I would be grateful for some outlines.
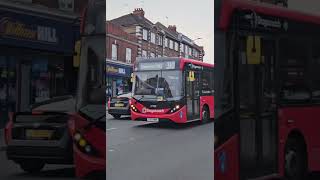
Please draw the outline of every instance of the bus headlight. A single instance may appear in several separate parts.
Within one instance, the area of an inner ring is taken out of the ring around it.
[[[132,104],[133,105],[130,105],[131,108],[134,112],[138,112],[138,109]]]
[[[81,152],[82,152],[89,155],[97,155],[97,153],[93,147],[84,137],[81,133],[77,132],[74,135],[74,142],[75,144]]]
[[[173,113],[177,111],[181,108],[180,105],[175,105],[170,111],[170,113]]]

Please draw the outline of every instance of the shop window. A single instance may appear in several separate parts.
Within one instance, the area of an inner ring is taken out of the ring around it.
[[[155,53],[150,53],[150,57],[153,58],[155,57]]]
[[[0,102],[2,105],[2,110],[4,111],[15,111],[16,95],[16,69],[15,58],[3,56],[0,56]],[[5,112],[6,114],[1,114],[4,118],[7,113]]]
[[[118,58],[118,48],[116,44],[112,44],[112,55],[111,59],[113,60],[117,60]]]
[[[132,62],[131,57],[132,59],[132,50],[130,48],[126,48],[126,61],[127,63],[131,63]]]
[[[32,62],[32,91],[33,97],[32,95],[33,101],[33,103],[35,103],[43,101],[50,99],[50,82],[48,68],[48,59],[43,57],[43,58],[34,59]]]

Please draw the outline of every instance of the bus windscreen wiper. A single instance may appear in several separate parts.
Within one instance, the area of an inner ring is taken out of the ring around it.
[[[141,97],[139,99],[133,98],[136,99],[136,102],[140,102],[144,97],[144,95],[141,95]]]
[[[98,118],[92,121],[84,127],[84,129],[88,129],[92,127],[92,126],[97,124],[99,122],[101,122],[99,121],[103,118],[106,118],[104,114],[103,116],[101,116]]]

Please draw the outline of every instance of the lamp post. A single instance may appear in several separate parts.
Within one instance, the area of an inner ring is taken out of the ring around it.
[[[194,41],[201,40],[202,38],[200,36],[199,38],[193,39],[192,41],[194,44]]]
[[[161,31],[162,35],[163,33],[162,44],[162,57],[164,57],[165,53],[165,44],[166,40],[165,42],[166,36],[165,32],[162,28]]]
[[[179,57],[182,57],[182,37],[183,37],[182,33],[179,33],[178,37],[179,41]]]

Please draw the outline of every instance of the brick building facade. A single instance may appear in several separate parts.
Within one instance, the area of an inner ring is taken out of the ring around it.
[[[106,38],[106,58],[112,60],[130,64],[135,62],[137,53],[138,53],[138,38],[126,32],[119,26],[109,21],[107,21],[106,28],[107,37]]]
[[[137,57],[184,57],[198,60],[202,61],[204,54],[204,48],[196,44],[189,38],[185,35],[177,31],[177,27],[173,25],[168,27],[165,26],[159,22],[155,23],[152,22],[145,17],[145,13],[143,9],[138,8],[131,13],[115,19],[111,20],[111,22],[120,26],[123,30],[129,34],[134,34],[137,38],[138,46]]]
[[[119,26],[107,20],[106,27],[106,71],[107,93],[108,96],[115,96],[126,92],[131,90],[131,81],[132,65],[135,61],[138,53],[138,38],[134,35],[126,32]]]

